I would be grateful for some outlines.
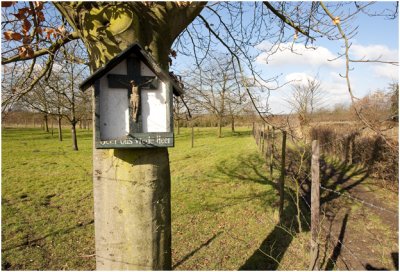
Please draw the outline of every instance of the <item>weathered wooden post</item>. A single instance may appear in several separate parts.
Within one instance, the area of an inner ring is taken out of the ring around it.
[[[262,134],[262,142],[261,151],[264,157],[264,153],[265,137],[265,123],[263,123]]]
[[[271,139],[270,156],[270,177],[271,181],[273,177],[273,162],[274,154],[275,134],[275,129],[276,128],[272,127],[271,135]]]
[[[310,261],[310,265],[309,270],[319,270],[318,266],[318,262],[319,246],[318,238],[320,223],[319,217],[320,211],[320,195],[319,164],[319,145],[318,140],[312,140],[312,149],[311,172],[312,179],[311,190],[311,244]]]
[[[172,103],[172,93],[179,95],[183,93],[179,84],[167,73],[158,66],[149,54],[137,44],[133,44],[114,58],[103,67],[99,69],[81,84],[81,89],[86,89],[94,85],[94,122],[94,151],[93,155],[96,264],[98,270],[171,270],[171,221],[170,198],[170,173],[167,147],[174,147]]]
[[[266,137],[266,150],[264,156],[264,157],[266,161],[267,164],[268,153],[270,148],[270,128],[268,124],[267,128]]]
[[[62,141],[63,140],[62,133],[62,119],[61,115],[59,115],[57,116],[58,126],[58,135],[59,141]]]
[[[257,128],[257,124],[254,124],[254,138],[256,141],[257,149],[258,147],[258,135]]]
[[[285,171],[285,167],[286,147],[286,131],[282,131],[282,144],[281,163],[281,170],[279,184],[279,190],[280,200],[279,211],[280,221],[281,223],[283,218],[284,200],[284,189]]]
[[[194,146],[194,127],[192,123],[191,130],[191,148],[195,147]]]
[[[253,137],[254,137],[257,147],[258,147],[258,141],[257,134],[258,136],[257,129],[257,125],[253,123],[254,133]]]

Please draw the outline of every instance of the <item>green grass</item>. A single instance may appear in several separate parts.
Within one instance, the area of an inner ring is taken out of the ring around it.
[[[195,128],[195,148],[191,148],[190,129],[182,129],[180,135],[176,135],[176,147],[169,149],[172,181],[173,269],[208,269],[239,269],[253,254],[275,226],[277,215],[274,211],[277,203],[277,194],[267,176],[263,161],[258,153],[249,128],[241,129],[236,134],[224,129],[224,138],[216,138],[216,129]],[[56,135],[52,136],[38,129],[2,129],[2,269],[49,270],[90,270],[95,269],[94,252],[94,239],[92,181],[92,135],[86,131],[78,131],[79,152],[73,151],[68,130],[64,132],[64,142],[59,142]]]
[[[189,130],[183,130],[181,135],[177,136],[176,148],[170,150],[172,181],[173,264],[175,269],[184,270],[217,270],[238,269],[250,257],[272,229],[275,223],[272,208],[277,199],[276,193],[269,184],[262,160],[258,154],[253,140],[249,131],[241,131],[235,135],[225,131],[224,138],[216,138],[214,130],[195,129],[196,134],[194,148],[191,147]]]
[[[176,135],[175,147],[169,149],[172,181],[172,246],[173,270],[235,270],[243,268],[254,270],[303,270],[308,267],[309,235],[308,223],[303,221],[303,232],[296,233],[295,207],[291,201],[285,201],[283,225],[278,225],[278,194],[276,188],[278,170],[274,170],[274,182],[270,180],[266,165],[257,148],[249,128],[240,128],[235,134],[224,128],[223,138],[217,138],[215,128],[195,128],[195,141],[192,149],[190,129],[182,127],[180,135]],[[92,132],[78,130],[79,151],[73,151],[69,131],[64,130],[64,142],[59,142],[57,137],[37,129],[16,129],[9,128],[2,131],[2,269],[14,270],[95,270],[92,180]],[[393,240],[393,232],[378,215],[345,198],[336,198],[338,214],[351,210],[348,228],[349,239],[362,240],[368,235],[379,239],[371,244],[383,266],[390,267],[388,255],[399,247]],[[356,180],[363,180],[358,186],[370,189],[376,198],[384,201],[389,199],[395,203],[397,194],[378,188],[370,178],[363,179],[365,170],[361,167],[344,165],[332,159],[330,163],[339,169],[345,176]],[[292,191],[289,176],[286,180],[286,199]],[[329,257],[333,248],[324,248],[325,255]],[[287,163],[293,162],[295,158],[288,156]],[[325,181],[327,185],[336,182],[330,179]],[[305,218],[310,216],[305,206]],[[276,142],[279,147],[281,140],[278,136]],[[299,156],[297,151],[291,156]],[[335,189],[342,189],[338,184]],[[340,228],[341,221],[336,222]]]
[[[65,141],[59,142],[56,135],[52,136],[38,129],[3,129],[2,137],[2,268],[35,270],[52,269],[87,269],[94,268],[93,261],[78,256],[93,253],[94,242],[93,237],[93,219],[91,169],[91,136],[88,132],[78,131],[80,151],[73,151],[69,131],[64,132]]]

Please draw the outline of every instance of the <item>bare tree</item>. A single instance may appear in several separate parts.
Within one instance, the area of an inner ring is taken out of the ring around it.
[[[358,109],[363,115],[366,120],[373,126],[382,130],[386,129],[388,124],[389,123],[384,122],[392,119],[396,119],[392,116],[397,116],[396,109],[396,91],[398,94],[398,88],[396,84],[391,84],[387,90],[378,90],[370,93],[365,96],[356,102],[355,105]],[[358,113],[353,112],[354,115]]]
[[[216,118],[218,125],[218,137],[222,137],[222,128],[225,116],[230,114],[231,118],[236,111],[239,104],[242,104],[243,96],[243,91],[239,91],[241,87],[235,79],[235,73],[232,62],[229,59],[219,58],[206,62],[209,64],[203,69],[198,69],[192,72],[189,77],[185,81],[190,91],[189,95],[191,99],[208,113],[212,115]]]
[[[299,120],[301,130],[304,138],[305,134],[306,135],[304,130],[306,126],[308,126],[311,120],[312,114],[316,111],[320,109],[323,104],[323,93],[321,88],[321,84],[317,78],[308,78],[306,83],[300,82],[295,83],[291,85],[291,89],[290,97],[285,99],[288,104],[291,108],[297,115]]]
[[[390,95],[391,112],[391,116],[390,119],[394,121],[398,122],[399,118],[399,86],[398,82],[394,83],[391,83],[389,87]]]
[[[231,131],[235,133],[235,120],[238,116],[244,112],[244,110],[249,103],[245,92],[243,91],[241,92],[235,91],[228,93],[226,98],[227,112],[227,116],[229,116],[231,123]]]
[[[349,80],[350,60],[348,53],[349,44],[348,39],[354,29],[344,27],[359,13],[367,13],[371,3],[331,3],[326,5],[322,2],[257,2],[253,3],[235,2],[206,3],[202,2],[56,2],[46,3],[37,2],[2,2],[2,7],[8,7],[2,14],[2,27],[5,39],[2,40],[2,64],[21,62],[27,64],[25,75],[29,78],[34,67],[39,64],[42,68],[38,75],[15,88],[11,95],[2,100],[5,109],[29,92],[37,82],[49,76],[53,68],[55,55],[66,44],[78,39],[82,40],[88,52],[90,69],[94,71],[101,67],[131,44],[137,42],[150,53],[161,68],[168,72],[170,61],[171,47],[175,47],[178,53],[195,57],[194,61],[199,68],[218,45],[231,57],[236,82],[242,81],[244,88],[255,107],[253,95],[245,80],[247,71],[261,85],[276,80],[272,74],[267,80],[252,66],[256,55],[254,47],[262,41],[267,40],[274,44],[295,40],[310,46],[312,41],[321,36],[344,41],[346,50],[343,55],[346,59],[346,74],[349,92],[354,99]],[[93,150],[95,185],[96,195],[107,195],[112,189],[115,194],[121,194],[95,201],[96,235],[100,239],[99,233],[101,229],[104,240],[98,240],[96,256],[113,256],[123,248],[116,239],[123,237],[121,243],[131,239],[132,231],[114,236],[110,234],[117,221],[108,217],[108,207],[113,199],[123,197],[122,192],[138,192],[148,204],[140,207],[149,207],[151,227],[145,224],[143,228],[137,227],[134,233],[147,238],[150,245],[161,245],[149,250],[157,261],[145,263],[145,258],[139,258],[144,263],[129,266],[131,259],[121,259],[118,263],[127,265],[119,269],[171,269],[171,263],[170,194],[169,196],[170,177],[167,148],[156,150],[120,150],[114,153],[100,150]],[[121,163],[127,172],[136,174],[128,179],[139,180],[151,189],[146,197],[130,186],[125,177],[123,182],[117,179]],[[98,269],[111,267],[118,262],[104,258],[98,264]],[[393,11],[374,15],[384,15],[397,17],[397,1],[393,7]],[[47,8],[51,9],[51,5],[55,6],[58,12],[48,12]],[[107,187],[108,180],[114,180],[113,187]],[[223,116],[225,107],[219,107]],[[105,240],[114,242],[106,245]],[[149,229],[158,231],[149,233]],[[125,213],[119,216],[129,216]]]

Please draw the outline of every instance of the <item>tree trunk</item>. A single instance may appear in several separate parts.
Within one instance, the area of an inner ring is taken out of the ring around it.
[[[167,148],[145,149],[113,149],[105,150],[93,148],[94,194],[96,257],[97,270],[171,270],[171,255],[170,170],[168,152]],[[58,2],[54,4],[66,19],[80,35],[88,51],[92,71],[102,66],[131,44],[137,42],[150,53],[163,70],[168,71],[168,57],[174,40],[200,12],[205,4],[199,2],[188,5],[171,2],[156,2],[149,4],[138,2],[82,2]],[[93,135],[96,135],[96,128],[93,124]],[[93,112],[93,123],[96,117]]]
[[[48,120],[48,116],[46,113],[44,116],[44,128],[45,132],[49,132]]]
[[[222,136],[222,116],[219,116],[218,119],[218,138],[221,138]]]
[[[72,121],[71,124],[72,141],[73,143],[73,150],[78,151],[78,145],[77,141],[76,126],[77,122],[76,121]]]
[[[177,135],[180,135],[180,121],[178,118],[177,123]]]
[[[158,148],[156,149],[146,149],[128,150],[122,149],[106,150],[94,149],[94,178],[95,218],[97,269],[118,270],[162,270],[171,269],[171,238],[170,189],[170,176],[168,152],[166,148]]]
[[[194,146],[194,127],[192,123],[191,125],[191,148],[195,147]]]
[[[59,141],[62,141],[63,140],[62,131],[62,125],[61,120],[62,122],[62,116],[60,115],[58,115],[58,131]]]
[[[234,132],[235,132],[235,121],[233,115],[231,118],[231,131]]]

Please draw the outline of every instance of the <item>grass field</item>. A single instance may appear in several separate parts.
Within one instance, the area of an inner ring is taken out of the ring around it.
[[[171,165],[172,185],[173,269],[238,269],[251,257],[259,245],[274,228],[277,217],[274,207],[277,201],[277,195],[266,176],[262,160],[258,154],[249,129],[242,129],[237,133],[224,132],[224,138],[217,138],[215,129],[195,129],[195,147],[191,148],[189,130],[181,129],[181,135],[176,135],[176,147],[169,149]],[[3,129],[2,134],[2,268],[14,270],[22,269],[33,270],[59,269],[88,270],[95,269],[94,255],[94,237],[91,165],[91,133],[84,131],[78,132],[80,150],[76,152],[72,151],[68,131],[64,131],[64,142],[59,142],[56,135],[52,136],[38,129]]]
[[[79,141],[80,151],[76,152],[72,151],[69,131],[64,132],[65,141],[59,142],[56,135],[52,136],[38,129],[3,129],[2,134],[2,265],[3,269],[17,270],[22,269],[35,270],[54,269],[94,269],[93,259],[78,257],[93,253],[94,241],[93,212],[91,174],[91,135],[87,132],[79,131]]]
[[[176,146],[169,149],[172,181],[172,236],[173,270],[236,270],[240,269],[263,270],[303,270],[308,268],[310,236],[307,219],[303,223],[303,231],[297,233],[294,202],[286,201],[284,224],[278,225],[278,197],[275,181],[271,180],[264,161],[257,149],[250,128],[242,128],[233,134],[227,129],[223,131],[224,138],[217,138],[215,128],[195,128],[195,147],[191,148],[190,130],[183,128],[180,135],[176,135]],[[95,270],[92,180],[92,135],[89,131],[78,130],[79,151],[73,151],[68,130],[64,131],[64,142],[59,142],[56,135],[52,136],[38,129],[24,129],[11,128],[2,130],[2,269],[9,270]],[[392,269],[390,253],[398,251],[396,224],[391,214],[384,216],[378,211],[333,195],[322,194],[325,203],[329,204],[323,211],[338,215],[329,227],[332,231],[333,244],[324,244],[321,253],[326,268],[336,267],[332,260],[337,260],[337,247],[335,237],[339,237],[347,225],[346,234],[341,254],[346,254],[345,248],[350,248],[365,264],[370,263]],[[359,176],[364,172],[355,167],[338,164],[338,170],[331,178],[339,176],[340,180],[325,181],[344,185],[348,183],[357,184],[356,189],[364,189],[356,192],[358,197],[367,197],[382,206],[380,196],[384,196],[388,209],[399,210],[396,201],[397,194],[388,192],[376,187],[371,180]],[[357,267],[351,255],[347,252],[348,263]],[[303,219],[310,216],[306,211]],[[372,246],[372,250],[362,250]],[[293,190],[287,187],[287,193]]]

